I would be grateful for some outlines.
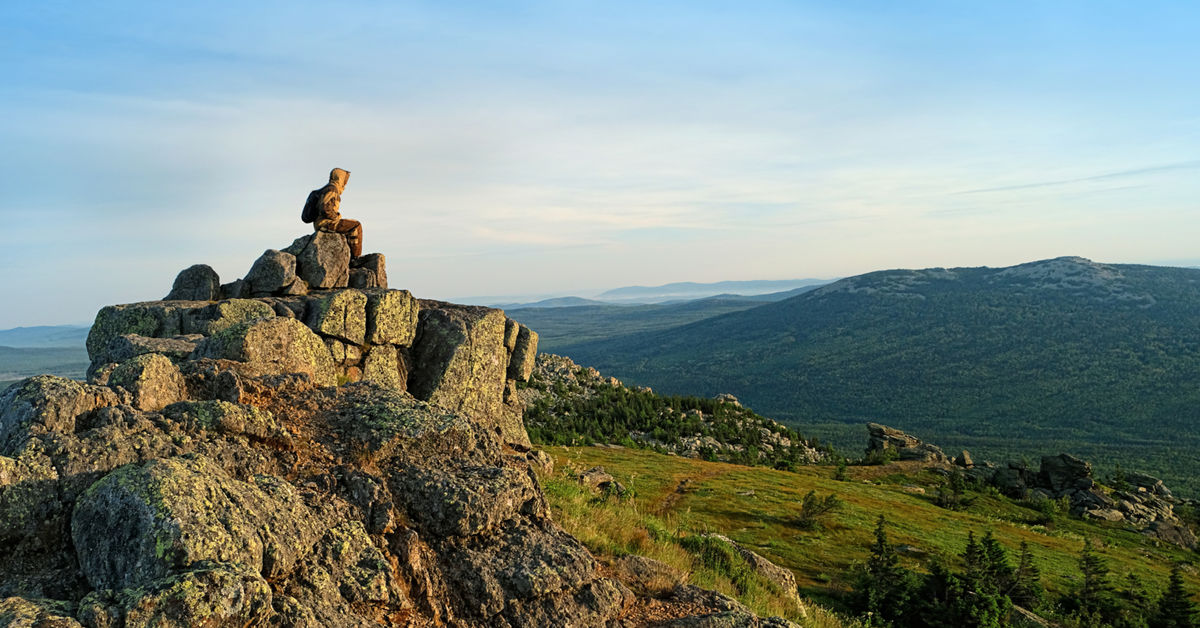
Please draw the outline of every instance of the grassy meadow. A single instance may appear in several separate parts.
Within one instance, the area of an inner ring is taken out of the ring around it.
[[[974,500],[965,510],[945,510],[933,502],[945,477],[913,462],[847,468],[847,480],[835,480],[832,466],[807,466],[793,472],[688,459],[641,450],[600,447],[546,447],[558,462],[554,472],[541,478],[557,520],[602,559],[636,553],[667,562],[696,584],[737,597],[760,614],[784,616],[809,626],[855,625],[823,609],[843,610],[839,598],[850,586],[850,568],[867,558],[877,517],[886,516],[888,535],[907,567],[922,572],[927,559],[936,554],[957,566],[970,530],[978,537],[990,530],[1007,549],[1013,563],[1021,541],[1028,542],[1050,599],[1079,585],[1078,556],[1086,536],[1091,538],[1107,562],[1118,588],[1132,575],[1155,596],[1164,589],[1172,562],[1195,560],[1195,553],[1153,541],[1119,524],[1098,524],[1040,511],[986,490],[969,494]],[[740,581],[686,550],[679,540],[704,531],[723,534],[795,573],[801,595],[820,605],[805,617],[768,586]],[[634,493],[627,500],[593,495],[578,486],[573,474],[600,465]],[[802,497],[811,490],[822,496],[833,493],[845,503],[812,530],[797,525]],[[1184,573],[1190,591],[1200,590],[1200,578],[1190,565]]]

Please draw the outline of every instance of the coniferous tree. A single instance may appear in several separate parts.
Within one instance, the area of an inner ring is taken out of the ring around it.
[[[988,532],[982,544],[974,539],[973,532],[969,532],[967,544],[962,555],[965,569],[961,577],[961,591],[952,591],[948,610],[961,627],[996,628],[1003,625],[1011,609],[1011,600],[1000,592],[995,574],[1003,568],[1007,568],[1007,558],[1003,549]]]
[[[993,537],[992,531],[988,530],[979,544],[983,555],[985,572],[998,591],[1005,593],[1011,590],[1013,584],[1014,570],[1009,562],[1007,550]]]
[[[859,571],[852,596],[852,603],[858,610],[875,618],[890,622],[899,620],[909,612],[913,594],[916,588],[916,584],[911,573],[899,565],[899,559],[886,534],[886,518],[880,514],[875,531],[875,541],[871,548],[871,555]]]
[[[1079,565],[1082,581],[1081,586],[1077,592],[1076,597],[1079,608],[1086,614],[1097,614],[1106,618],[1110,617],[1114,608],[1113,588],[1107,563],[1096,551],[1090,538],[1086,538],[1080,554]]]
[[[1117,594],[1116,605],[1111,621],[1114,628],[1148,628],[1148,621],[1155,613],[1155,605],[1149,593],[1144,586],[1140,578],[1133,572],[1127,573]]]
[[[1153,628],[1194,628],[1200,624],[1197,620],[1197,609],[1185,588],[1179,563],[1174,563],[1169,578],[1167,590],[1159,601],[1156,612],[1150,623]]]
[[[1018,564],[1013,576],[1013,584],[1008,594],[1014,604],[1030,609],[1040,607],[1044,600],[1044,590],[1040,582],[1040,572],[1033,562],[1033,558],[1027,542],[1022,541],[1018,560]]]

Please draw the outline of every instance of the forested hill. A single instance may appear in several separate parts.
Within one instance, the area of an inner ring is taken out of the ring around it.
[[[803,425],[825,424],[836,433],[837,425],[872,420],[915,430],[952,447],[965,446],[997,455],[1077,451],[1102,461],[1120,453],[1126,466],[1159,473],[1187,486],[1174,461],[1184,456],[1192,460],[1200,439],[1200,325],[1200,269],[1098,264],[1081,258],[1059,258],[1007,268],[971,268],[882,271],[845,279],[793,298],[668,329],[560,347],[559,351],[586,365],[664,393],[708,396],[728,391],[759,412]]]

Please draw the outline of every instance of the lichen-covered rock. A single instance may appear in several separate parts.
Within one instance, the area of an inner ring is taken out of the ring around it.
[[[51,375],[39,375],[16,384],[0,395],[0,454],[12,454],[28,437],[51,433],[68,434],[75,432],[77,418],[98,408],[116,405],[123,400],[117,393],[105,387],[94,386]]]
[[[236,627],[262,625],[272,614],[272,594],[270,586],[259,574],[240,566],[206,561],[197,564],[196,569],[160,579],[138,588],[93,593],[82,601],[79,615],[90,626],[124,626],[128,628],[146,628],[164,626],[193,626]]]
[[[163,409],[163,413],[167,418],[180,422],[183,429],[191,431],[202,430],[212,430],[231,435],[244,434],[260,440],[270,440],[277,443],[285,444],[291,442],[291,436],[276,420],[271,412],[248,405],[219,400],[183,401],[169,405]]]
[[[397,348],[390,345],[378,345],[371,348],[367,354],[363,366],[363,379],[394,390],[406,390],[407,374]]]
[[[114,363],[121,363],[139,355],[154,353],[163,355],[174,360],[185,360],[195,350],[197,343],[203,337],[198,335],[179,336],[172,338],[156,338],[132,334],[126,334],[112,339],[100,354],[93,360],[93,368],[103,364]]]
[[[507,371],[508,380],[528,381],[534,367],[537,354],[538,334],[524,325],[518,325],[518,330]]]
[[[506,320],[504,336],[504,345],[507,351],[511,354],[516,345],[516,341],[521,325],[521,324],[510,318]]]
[[[417,331],[419,304],[407,290],[384,290],[380,291],[369,291],[366,311],[367,321],[367,341],[373,344],[389,344],[407,347],[412,346]]]
[[[305,280],[311,288],[322,289],[343,288],[348,286],[350,250],[344,235],[320,231],[297,239],[283,251],[296,256],[296,272],[299,277]]]
[[[245,279],[253,296],[264,296],[276,293],[291,285],[296,279],[296,257],[292,254],[272,249],[268,249],[254,262]]]
[[[186,384],[178,366],[165,356],[154,352],[137,356],[120,364],[108,377],[109,385],[122,388],[132,393],[132,405],[140,410],[155,411],[183,399],[186,393]]]
[[[450,469],[406,469],[394,475],[393,482],[403,490],[397,491],[398,499],[406,506],[409,517],[418,524],[420,532],[428,536],[445,537],[449,536],[466,537],[491,532],[520,513],[545,515],[546,507],[530,476],[515,469],[475,465],[466,465]]]
[[[319,386],[331,386],[336,384],[336,374],[334,364],[328,349],[319,337],[297,319],[277,318],[245,322],[228,328],[208,338],[198,346],[194,357],[232,360],[246,363],[250,371],[258,375],[299,373],[310,375]]]
[[[96,589],[117,589],[141,586],[193,568],[200,560],[237,564],[269,578],[287,574],[322,533],[322,525],[285,481],[269,477],[256,477],[254,484],[231,479],[221,468],[202,458],[173,458],[140,465],[128,465],[109,474],[86,491],[76,504],[71,523],[71,534],[83,573]]]
[[[182,310],[182,322],[185,333],[208,336],[222,331],[232,326],[249,321],[273,318],[275,314],[274,308],[269,304],[261,301],[249,299],[229,299],[202,307]]]
[[[700,611],[698,614],[655,624],[663,628],[795,628],[795,624],[782,618],[775,617],[760,618],[739,602],[718,592],[705,590],[692,585],[679,585],[666,599],[671,602],[699,610],[707,608],[709,612]]]
[[[348,617],[341,609],[351,606],[371,609],[371,614],[382,616],[397,612],[411,612],[409,602],[399,582],[391,576],[391,566],[385,556],[373,543],[360,522],[350,521],[331,527],[315,545],[312,551],[297,568],[290,582],[296,584],[284,588],[282,592],[288,603],[278,605],[281,623],[302,626],[348,626],[368,625],[362,618]],[[303,583],[312,583],[318,586],[303,586]]]
[[[203,264],[196,264],[180,272],[174,281],[172,289],[163,300],[209,301],[218,299],[220,294],[220,282],[218,274],[210,266]]]
[[[249,295],[250,291],[247,282],[243,279],[238,279],[220,286],[218,299],[233,299],[242,298]]]
[[[49,600],[31,600],[18,597],[0,598],[0,626],[7,628],[82,628],[81,624],[72,617],[70,605],[64,602]]]
[[[312,330],[323,336],[334,338],[357,345],[365,344],[367,329],[367,296],[359,290],[347,289],[312,299],[308,305],[305,322]]]
[[[183,312],[205,307],[210,304],[206,301],[154,301],[148,302],[106,306],[99,311],[89,332],[86,344],[89,356],[94,362],[114,338],[129,334],[133,334],[150,337],[167,338],[193,332],[184,331],[182,316]]]
[[[414,368],[409,380],[409,390],[416,397],[455,411],[467,413],[496,430],[503,440],[529,446],[528,436],[519,418],[503,406],[503,393],[508,360],[503,343],[506,318],[501,311],[483,307],[454,305],[432,301],[421,301],[418,332],[413,349]]]

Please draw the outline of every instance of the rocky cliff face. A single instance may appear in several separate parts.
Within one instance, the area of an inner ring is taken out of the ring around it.
[[[596,562],[583,546],[551,520],[543,494],[529,463],[513,381],[529,377],[537,336],[495,310],[416,300],[405,291],[337,285],[354,275],[318,243],[307,250],[266,252],[240,286],[221,286],[212,270],[194,266],[180,274],[169,300],[106,307],[99,312],[87,344],[93,362],[87,384],[46,375],[25,380],[0,397],[0,626],[125,627],[152,626],[625,626],[638,599],[624,584],[598,575]],[[381,255],[367,279],[384,277]],[[249,297],[215,300],[231,289]],[[314,290],[330,277],[334,288]]]

